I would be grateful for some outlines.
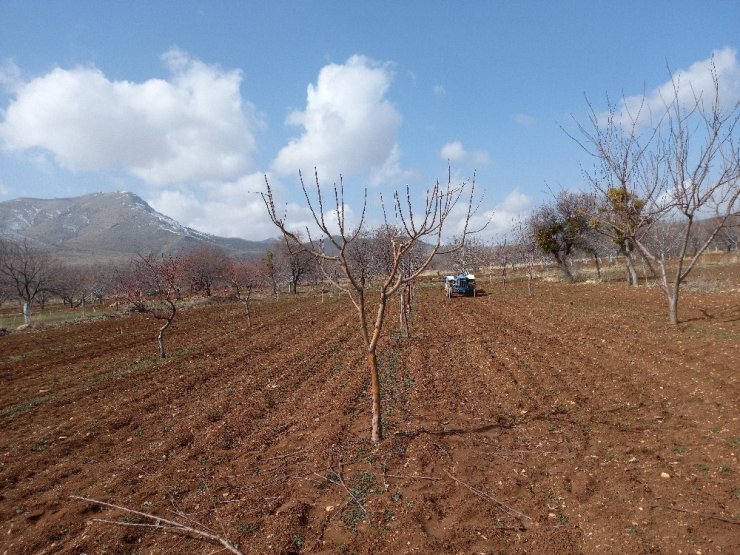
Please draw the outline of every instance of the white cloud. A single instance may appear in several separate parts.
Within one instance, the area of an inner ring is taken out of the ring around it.
[[[265,174],[253,173],[232,182],[212,184],[208,187],[186,187],[160,189],[146,200],[156,210],[187,226],[203,232],[225,237],[237,237],[250,240],[262,240],[279,236],[280,232],[270,219],[261,194],[266,191]],[[276,177],[267,175],[275,198],[275,203],[279,218],[285,216],[287,228],[305,235],[307,225],[315,238],[321,237],[309,209],[294,202],[285,202],[286,191]],[[336,210],[327,210],[324,215],[333,231],[336,227]],[[355,217],[351,207],[347,205],[345,209],[349,227],[355,224]]]
[[[535,117],[525,114],[518,114],[514,116],[514,121],[518,124],[524,126],[529,126],[535,123]]]
[[[402,119],[395,106],[385,97],[393,78],[388,64],[380,64],[358,54],[349,58],[345,64],[331,64],[321,68],[316,85],[308,84],[306,109],[290,113],[286,123],[303,127],[303,134],[298,138],[293,139],[279,152],[272,165],[274,172],[283,175],[296,175],[299,169],[309,173],[316,166],[323,183],[337,181],[340,175],[349,176],[369,171],[383,174],[383,167],[394,166],[394,156],[398,157],[397,134]]]
[[[236,237],[259,240],[277,235],[275,226],[269,220],[266,207],[259,193],[265,190],[265,175],[255,173],[246,176],[234,182],[224,183],[196,191],[185,187],[174,189],[169,188],[160,191],[146,200],[155,209],[185,225],[204,232],[226,237]]]
[[[442,159],[449,160],[453,162],[457,161],[461,161],[465,159],[467,155],[467,153],[464,148],[460,141],[456,141],[445,144],[440,151],[440,156]]]
[[[371,172],[368,180],[369,186],[378,186],[386,184],[391,184],[395,186],[399,186],[418,177],[416,173],[412,171],[402,169],[400,164],[401,152],[400,148],[396,143],[384,163],[379,167],[374,168]]]
[[[446,90],[443,86],[439,84],[435,84],[433,87],[433,94],[438,97],[442,97],[446,95]]]
[[[11,190],[7,187],[1,182],[0,183],[0,197],[3,197],[8,196],[11,194]]]
[[[476,230],[486,226],[481,238],[499,240],[513,229],[516,222],[528,214],[532,207],[532,198],[515,188],[498,204],[492,209],[474,215],[471,219],[468,230]],[[466,206],[460,205],[456,206],[454,229],[454,233],[459,234],[463,231]]]
[[[47,74],[16,86],[15,98],[6,110],[0,126],[0,142],[6,149],[17,150],[40,148],[50,151],[59,165],[73,171],[121,169],[152,184],[163,185],[177,183],[233,179],[251,166],[249,155],[255,148],[254,130],[258,123],[251,106],[242,102],[240,93],[241,73],[237,70],[227,71],[191,58],[181,50],[171,50],[161,58],[170,71],[170,80],[153,79],[140,83],[110,80],[95,67],[57,68]]]
[[[466,150],[462,143],[459,140],[444,144],[440,151],[439,156],[444,160],[448,160],[451,162],[459,162],[472,161],[477,164],[485,165],[490,163],[490,158],[487,152],[483,150],[471,151]]]
[[[674,82],[678,87],[677,91],[679,104],[684,108],[690,108],[700,97],[708,108],[713,99],[714,89],[712,74],[712,63],[719,78],[719,97],[724,109],[732,108],[740,99],[740,64],[737,59],[737,52],[729,47],[719,50],[715,50],[709,58],[694,63],[687,69],[673,71],[673,80],[669,79],[645,95],[636,95],[623,98],[616,108],[615,123],[629,125],[634,118],[640,124],[648,124],[651,120],[657,122],[665,111],[667,102],[674,100]],[[599,124],[606,124],[609,114],[605,112],[598,115]]]
[[[0,87],[11,92],[16,91],[22,83],[20,68],[10,59],[0,63]]]

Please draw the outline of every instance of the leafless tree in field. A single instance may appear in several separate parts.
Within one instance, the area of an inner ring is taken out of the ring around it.
[[[287,281],[289,293],[294,294],[298,294],[298,287],[300,283],[317,276],[318,271],[316,260],[303,246],[300,242],[296,243],[291,239],[284,237],[282,241],[276,242],[272,250],[273,256],[273,261],[277,274],[281,276],[281,280]]]
[[[75,265],[65,265],[60,267],[53,288],[53,292],[61,298],[64,304],[69,304],[70,308],[80,308],[84,317],[87,302],[92,296],[95,269],[91,266]]]
[[[727,220],[725,227],[724,225],[715,239],[716,246],[728,252],[740,249],[740,215],[735,215],[731,218]]]
[[[201,292],[210,297],[214,289],[223,279],[225,275],[228,261],[225,251],[220,247],[216,245],[204,243],[195,247],[184,255],[181,260],[183,277],[186,279],[192,293]]]
[[[528,296],[532,297],[533,293],[532,284],[533,286],[535,264],[538,256],[539,250],[536,240],[527,223],[520,218],[515,222],[513,230],[515,245],[515,254],[516,258],[523,262],[526,268],[527,278],[527,286]]]
[[[571,137],[596,159],[596,167],[585,174],[593,190],[601,200],[599,207],[592,215],[600,227],[608,230],[617,241],[638,251],[657,276],[668,305],[668,319],[671,324],[678,323],[679,288],[718,233],[740,212],[740,155],[737,136],[740,102],[726,109],[720,101],[719,75],[711,66],[712,90],[696,91],[671,73],[672,93],[663,100],[663,109],[657,120],[647,124],[643,104],[633,112],[628,111],[628,102],[623,102],[622,110],[610,103],[607,117],[599,116],[590,104],[588,125],[578,124],[580,137]],[[700,244],[691,245],[692,232],[697,220],[713,215],[713,223]],[[675,261],[670,263],[667,241],[649,241],[669,228],[673,230],[675,239],[669,247],[675,251]],[[684,94],[687,86],[691,95]]]
[[[97,310],[95,305],[102,306],[105,296],[110,294],[115,290],[116,284],[116,275],[117,269],[114,267],[104,267],[100,265],[91,268],[92,281],[90,289],[91,303],[93,311]]]
[[[453,253],[451,260],[455,273],[466,272],[470,272],[474,273],[480,271],[482,267],[487,266],[490,261],[491,249],[480,237],[470,237],[464,241],[464,246]],[[453,237],[452,244],[457,244],[461,242],[459,237]]]
[[[170,327],[177,313],[176,299],[178,298],[178,281],[180,277],[181,267],[180,259],[170,256],[156,257],[153,253],[133,260],[128,271],[119,273],[118,278],[119,286],[126,299],[136,312],[148,315],[163,322],[158,332],[157,337],[161,359],[166,357],[164,338],[165,331]]]
[[[232,260],[229,264],[227,273],[230,285],[231,285],[237,298],[244,304],[245,310],[245,317],[247,326],[251,327],[252,323],[251,312],[251,297],[253,292],[260,284],[263,280],[259,267],[254,263],[242,260]]]
[[[388,237],[387,256],[380,265],[383,269],[378,290],[370,288],[371,267],[364,258],[364,249],[358,248],[372,238],[372,233],[365,232],[363,228],[367,203],[367,189],[358,225],[351,230],[346,217],[343,181],[333,187],[333,212],[336,217],[337,230],[332,230],[326,215],[326,203],[315,171],[315,194],[311,195],[301,175],[300,180],[306,201],[321,239],[312,236],[311,232],[307,227],[304,248],[317,260],[327,279],[349,296],[357,311],[370,374],[372,405],[371,438],[377,445],[382,439],[380,384],[378,366],[377,350],[389,301],[392,295],[405,285],[412,282],[428,267],[434,256],[442,251],[443,230],[455,207],[462,198],[467,199],[459,248],[471,231],[468,226],[474,210],[475,181],[453,186],[449,174],[446,187],[438,182],[427,191],[422,209],[414,209],[409,188],[402,194],[394,193],[392,204],[396,225],[391,225],[384,208],[384,223],[378,231]],[[266,178],[267,188],[263,198],[271,220],[287,238],[299,244],[298,236],[287,224],[285,215],[278,212],[270,185]],[[424,254],[414,266],[404,271],[404,261],[423,242],[427,245]],[[344,279],[336,279],[330,270],[332,266],[340,268]],[[370,300],[370,295],[377,295],[375,303]]]
[[[268,249],[261,261],[262,273],[271,290],[273,296],[277,297],[279,294],[279,271],[275,256],[274,249]]]
[[[0,240],[0,278],[5,282],[7,287],[15,292],[23,304],[24,323],[29,323],[32,303],[47,293],[52,285],[57,266],[50,255],[31,246],[26,240],[19,244]]]

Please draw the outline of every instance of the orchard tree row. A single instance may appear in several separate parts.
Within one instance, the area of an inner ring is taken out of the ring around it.
[[[84,314],[87,309],[94,311],[105,303],[110,304],[126,296],[127,287],[138,280],[142,282],[141,292],[144,296],[156,293],[146,282],[146,262],[169,260],[173,290],[178,298],[195,295],[210,296],[216,292],[242,298],[248,289],[263,287],[276,294],[283,290],[296,294],[300,284],[318,281],[320,275],[314,259],[298,248],[290,248],[286,243],[277,241],[267,249],[261,259],[252,261],[228,256],[224,250],[214,245],[202,244],[178,256],[163,255],[138,255],[128,264],[119,267],[95,263],[71,263],[60,260],[47,250],[34,246],[29,241],[15,242],[0,239],[0,306],[11,301],[19,301],[25,322],[29,320],[34,306],[42,309],[50,299],[57,299],[70,308],[79,309]]]
[[[529,241],[555,261],[568,281],[574,281],[567,260],[576,251],[589,253],[598,260],[599,254],[614,248],[624,258],[629,285],[638,286],[634,263],[638,257],[656,278],[666,298],[669,323],[678,324],[678,308],[681,286],[703,253],[712,246],[726,250],[738,248],[740,221],[740,104],[720,97],[719,75],[713,69],[711,90],[698,91],[671,75],[672,89],[662,99],[662,107],[625,100],[618,104],[609,102],[607,113],[599,113],[589,104],[587,123],[576,122],[577,132],[569,135],[593,160],[593,166],[582,170],[587,187],[583,193],[560,192],[552,201],[541,206],[529,217],[526,227]]]

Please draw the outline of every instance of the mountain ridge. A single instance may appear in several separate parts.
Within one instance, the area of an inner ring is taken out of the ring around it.
[[[224,249],[227,254],[258,258],[274,240],[250,241],[244,239],[220,237],[192,229],[157,211],[135,193],[124,191],[108,193],[92,193],[80,196],[54,199],[20,198],[0,202],[0,237],[15,241],[28,241],[35,246],[49,250],[62,257],[86,256],[99,260],[123,260],[137,254],[163,252],[176,254],[190,250],[200,244],[214,244]]]

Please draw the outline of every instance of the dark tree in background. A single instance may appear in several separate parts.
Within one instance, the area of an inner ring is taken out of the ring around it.
[[[570,267],[570,257],[576,249],[586,250],[588,246],[588,236],[590,229],[589,216],[592,197],[587,194],[562,191],[552,201],[541,206],[532,213],[527,221],[527,227],[537,246],[541,252],[550,256],[554,259],[566,280],[570,282],[576,281]]]
[[[5,284],[3,289],[13,291],[21,301],[23,305],[24,322],[28,324],[31,314],[32,303],[42,298],[50,292],[57,269],[57,265],[49,254],[33,247],[26,240],[19,244],[0,240],[0,278]]]

